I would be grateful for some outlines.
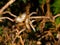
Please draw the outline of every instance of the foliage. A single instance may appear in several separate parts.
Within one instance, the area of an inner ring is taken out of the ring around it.
[[[56,14],[60,13],[60,9],[59,11],[60,7],[60,0],[54,0],[54,2],[51,6],[53,9],[54,14]]]
[[[34,41],[36,41],[36,43],[37,43],[38,39],[40,41],[38,42],[42,41],[44,42],[41,42],[42,43],[45,42],[43,43],[50,42],[50,43],[53,42],[55,43],[56,42],[55,38],[57,35],[58,30],[57,32],[56,29],[57,25],[59,25],[60,23],[60,17],[57,17],[54,22],[55,23],[57,24],[53,26],[53,25],[52,21],[51,23],[49,20],[54,17],[55,16],[51,17],[50,18],[50,19],[47,19],[45,20],[45,18],[40,17],[40,19],[34,18],[36,19],[29,19],[30,17],[27,15],[26,19],[21,23],[21,22],[16,23],[16,20],[20,15],[19,16],[20,12],[22,16],[23,12],[24,14],[27,13],[25,14],[33,12],[33,9],[36,13],[37,11],[37,14],[35,15],[30,16],[33,17],[35,16],[36,17],[42,16],[38,14],[42,12],[42,8],[41,7],[43,4],[41,3],[44,3],[44,7],[43,6],[45,12],[46,11],[47,13],[47,9],[46,6],[47,8],[46,0],[16,0],[15,2],[6,9],[7,10],[11,12],[16,16],[17,16],[15,20],[13,17],[9,16],[9,14],[4,14],[3,17],[7,17],[6,16],[14,20],[14,22],[9,22],[11,21],[7,20],[4,22],[4,20],[1,24],[0,22],[0,26],[2,25],[4,28],[0,27],[0,31],[0,35],[3,35],[0,37],[4,39],[2,39],[3,41],[3,43],[8,43],[6,45],[12,44],[10,45],[12,45],[13,41],[15,41],[13,42],[17,44],[16,45],[20,44],[21,43],[23,45],[23,44],[23,42],[27,42],[25,43],[24,44],[26,45],[30,44],[31,45],[30,43],[32,43],[32,45],[33,45],[35,42]],[[51,4],[50,5],[50,9],[53,11],[50,11],[54,14],[53,15],[60,13],[60,9],[59,11],[60,7],[60,0],[53,0],[55,1]],[[1,0],[3,1],[0,0],[0,8],[1,8],[9,1],[7,0]],[[36,23],[35,21],[33,25],[33,22],[31,25],[29,21],[34,22],[32,20],[36,21]],[[26,10],[26,7],[28,7],[31,5],[31,6],[28,10],[28,8]],[[37,29],[36,30],[36,32],[33,31],[33,28]],[[21,35],[20,33],[19,35],[19,31],[22,31]],[[30,26],[30,29],[27,28],[27,26]],[[27,22],[28,25],[26,25],[26,21]],[[21,30],[24,28],[25,28],[25,30]],[[49,21],[48,23],[46,20],[48,20]],[[42,15],[46,17],[48,16]],[[26,20],[28,19],[28,23]],[[28,11],[32,10],[31,12]],[[44,23],[41,23],[42,21]],[[40,24],[41,24],[43,25],[41,26]],[[52,32],[50,32],[51,29]],[[0,17],[1,19],[1,15]],[[41,27],[40,29],[40,25]],[[16,37],[16,41],[15,39]],[[20,41],[19,39],[20,37]],[[29,4],[30,2],[30,5]],[[43,30],[42,28],[43,27]],[[42,40],[43,39],[45,40]],[[7,41],[4,41],[5,40]],[[35,44],[36,45],[38,44]]]
[[[57,17],[55,20],[56,25],[60,24],[60,17]]]

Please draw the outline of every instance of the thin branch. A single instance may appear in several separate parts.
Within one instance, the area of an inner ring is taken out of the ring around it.
[[[16,30],[17,32],[15,37],[12,42],[13,44],[14,42],[15,41],[17,37],[21,39],[19,40],[22,40],[20,36],[18,35],[21,34],[24,30],[25,32],[25,28],[23,29],[20,31],[19,32],[17,28]],[[22,43],[22,42],[21,41],[21,43]]]
[[[27,20],[25,21],[27,29],[30,29],[29,23],[29,19],[25,19]]]
[[[30,25],[33,30],[36,31],[36,30],[33,25],[32,23],[36,20],[32,20],[31,22],[30,20]]]
[[[44,0],[42,0],[42,4],[41,9],[42,7],[42,11],[44,14]]]
[[[25,28],[23,29],[22,30],[17,33],[20,34],[26,30]]]
[[[14,20],[8,17],[1,17],[0,20],[5,19],[7,19],[13,22]]]
[[[7,13],[16,18],[17,16],[13,14],[9,11],[6,11],[2,13],[5,14]]]
[[[46,18],[50,19],[50,17],[44,16],[32,16],[34,17],[30,17],[30,19],[37,18]]]
[[[4,5],[0,10],[0,14],[2,14],[5,9],[9,7],[8,6],[12,4],[12,3],[16,1],[14,0],[9,0],[11,1],[7,2],[8,3]]]
[[[37,14],[37,12],[33,12],[28,15],[32,16],[33,14]]]
[[[53,17],[54,22],[56,18],[60,16],[60,14],[57,14],[57,15]]]
[[[41,31],[42,33],[43,31],[44,26],[45,28],[46,19],[45,19],[43,20],[42,20],[39,27]]]
[[[35,20],[30,21],[33,23]]]
[[[18,37],[20,37],[20,41],[22,45],[24,45],[24,43],[21,36]]]

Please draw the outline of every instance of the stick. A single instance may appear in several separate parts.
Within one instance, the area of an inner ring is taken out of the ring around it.
[[[30,19],[37,18],[48,18],[49,19],[51,17],[43,16],[32,16],[34,17],[30,17]]]
[[[5,14],[7,13],[16,18],[17,16],[13,14],[9,11],[6,11],[2,13]]]
[[[7,19],[13,22],[14,20],[8,17],[1,17],[0,20],[5,19]]]
[[[9,0],[11,1],[7,2],[8,3],[4,5],[0,10],[0,14],[2,14],[5,9],[9,7],[8,6],[12,4],[12,3],[16,1],[14,0]]]

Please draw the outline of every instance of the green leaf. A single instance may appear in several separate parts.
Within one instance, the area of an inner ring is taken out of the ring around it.
[[[57,17],[55,20],[56,25],[60,24],[60,17]]]
[[[56,14],[60,13],[60,0],[54,0],[54,3],[50,6],[53,8],[54,14]]]

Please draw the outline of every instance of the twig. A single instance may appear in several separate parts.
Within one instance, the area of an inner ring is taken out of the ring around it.
[[[50,17],[44,16],[32,16],[34,17],[30,17],[30,19],[37,18],[45,18],[43,19],[47,18],[50,19]]]
[[[53,17],[54,22],[56,18],[60,16],[60,14],[57,14],[57,15]]]
[[[20,31],[18,31],[18,34],[20,34],[25,31],[25,28]],[[17,28],[17,30],[18,30],[18,29]]]
[[[44,14],[44,0],[42,0],[42,4],[41,9],[42,7],[42,11]]]
[[[0,20],[5,19],[7,19],[13,22],[14,20],[8,17],[1,17]]]
[[[2,14],[5,9],[9,7],[8,6],[12,4],[12,3],[16,1],[14,0],[9,0],[11,1],[7,2],[8,3],[4,5],[0,10],[0,14]]]
[[[21,36],[18,37],[20,37],[20,41],[22,45],[24,45],[24,43]]]
[[[33,12],[28,15],[32,16],[33,14],[37,14],[37,12]]]
[[[17,16],[13,14],[9,11],[6,11],[2,13],[5,14],[7,13],[16,18]]]
[[[39,29],[40,27],[41,32],[43,32],[43,28],[45,27],[46,19],[43,19],[40,24]]]
[[[25,24],[26,22],[26,26],[29,31],[30,28],[29,23],[29,19],[26,19]]]
[[[13,44],[14,42],[17,37],[21,39],[19,40],[22,40],[21,36],[18,35],[21,34],[24,30],[25,32],[25,28],[23,29],[20,31],[19,32],[17,28],[16,30],[17,32],[15,37],[12,42]],[[21,42],[22,44],[22,41]]]
[[[30,25],[31,27],[34,31],[35,33],[36,30],[33,25],[32,23],[36,20],[32,20],[31,22],[30,20]]]

